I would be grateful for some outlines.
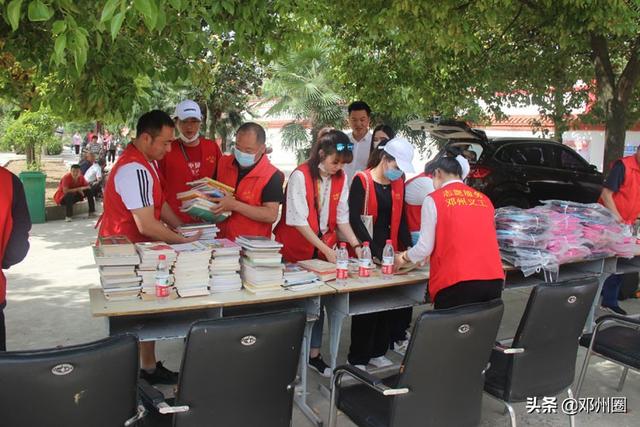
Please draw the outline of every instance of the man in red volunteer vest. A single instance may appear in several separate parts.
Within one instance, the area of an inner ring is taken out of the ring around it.
[[[164,198],[162,179],[158,172],[157,163],[170,149],[174,134],[174,122],[168,114],[158,109],[142,115],[138,121],[136,131],[136,139],[128,145],[111,170],[104,192],[104,212],[99,222],[99,236],[126,235],[132,242],[155,241],[162,241],[170,244],[190,242],[199,239],[199,235],[186,239],[170,228],[180,226],[180,221]],[[177,380],[177,374],[166,369],[161,362],[156,362],[154,342],[140,343],[141,377],[152,383],[174,384]]]
[[[212,198],[211,200],[220,204],[214,209],[214,213],[231,212],[229,218],[218,224],[221,231],[219,236],[233,240],[239,235],[250,235],[271,237],[273,224],[278,216],[279,205],[283,199],[283,189],[284,177],[283,173],[271,164],[266,154],[266,135],[264,129],[256,123],[249,122],[244,124],[237,130],[235,146],[231,155],[225,155],[220,158],[217,169],[217,180],[227,185],[236,188],[234,194],[227,194],[222,198]]]
[[[462,171],[460,163],[453,157],[442,157],[435,163],[434,184],[436,190],[423,201],[421,227],[417,244],[409,250],[396,255],[396,265],[400,267],[407,262],[419,263],[430,256],[430,268],[429,293],[436,309],[442,309],[500,298],[503,284],[504,276],[496,235],[493,205],[485,195],[464,184],[461,179]]]
[[[628,224],[631,228],[640,214],[640,145],[635,154],[621,158],[615,162],[605,181],[599,202],[609,209],[620,223]],[[623,275],[610,275],[603,285],[601,307],[609,311],[623,315],[628,315],[619,305],[618,296],[623,279]]]
[[[0,271],[0,351],[6,351],[6,339],[4,309],[6,305],[6,278],[2,270],[7,269],[23,260],[29,249],[28,239],[31,222],[28,210],[23,186],[20,180],[5,168],[0,167],[0,260],[1,264]]]
[[[171,149],[159,163],[160,171],[165,183],[165,194],[169,205],[183,223],[192,223],[200,221],[180,211],[181,202],[176,197],[177,193],[189,190],[187,183],[204,177],[213,178],[215,174],[217,163],[222,154],[218,145],[213,141],[199,135],[202,117],[199,105],[191,100],[184,100],[177,105],[174,113],[174,117],[178,138],[173,141]]]

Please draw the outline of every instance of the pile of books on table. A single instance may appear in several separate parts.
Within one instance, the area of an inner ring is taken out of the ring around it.
[[[316,259],[311,259],[307,260],[299,261],[298,264],[303,268],[317,275],[324,282],[336,279],[336,265],[327,261]]]
[[[156,270],[159,260],[159,255],[165,255],[167,265],[170,270],[176,259],[176,252],[171,246],[163,242],[143,242],[134,244],[140,257],[140,263],[137,269],[137,273],[142,279],[142,295],[143,299],[155,299],[155,278]],[[170,283],[174,280],[170,275],[169,281]]]
[[[199,232],[202,232],[202,234],[198,240],[205,242],[216,239],[219,228],[214,224],[185,224],[178,226],[176,231],[186,238],[194,236]]]
[[[209,283],[211,293],[235,291],[242,289],[242,283],[239,272],[240,270],[240,246],[232,241],[227,239],[218,239],[205,243],[212,249],[213,257],[209,269],[211,277]]]
[[[297,263],[290,263],[285,265],[284,276],[284,283],[282,286],[286,289],[297,291],[312,289],[317,287],[323,283],[316,274],[305,269]]]
[[[223,197],[225,193],[233,193],[235,189],[210,178],[202,178],[200,179],[186,183],[192,187],[190,190],[178,193],[177,197],[181,204],[180,211],[193,217],[201,219],[210,223],[215,223],[223,221],[229,216],[228,212],[215,215],[212,211],[218,204],[207,199],[210,197]]]
[[[284,283],[283,276],[284,266],[280,252],[282,244],[267,238],[259,236],[239,236],[235,241],[242,247],[243,253],[241,260],[242,267],[241,272],[244,288],[253,293],[281,290]]]
[[[206,245],[198,241],[189,243],[171,245],[172,249],[176,252],[177,256],[173,268],[174,285],[177,292],[180,297],[202,296],[209,295],[209,266],[212,250]]]
[[[110,236],[106,237],[99,237],[97,245],[93,247],[93,251],[95,262],[99,269],[100,279],[103,292],[106,299],[116,301],[137,299],[141,290],[140,277],[136,275],[135,268],[139,262],[139,258],[134,245],[124,236]]]

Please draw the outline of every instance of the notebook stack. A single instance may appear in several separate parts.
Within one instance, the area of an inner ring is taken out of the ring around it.
[[[253,293],[281,290],[284,283],[283,276],[284,266],[280,252],[282,244],[267,238],[260,236],[239,236],[235,241],[243,248],[243,256],[241,260],[242,267],[241,271],[244,288]]]
[[[176,228],[178,229],[176,231],[185,237],[190,237],[195,236],[198,232],[202,232],[202,234],[198,240],[203,242],[207,242],[216,239],[219,228],[214,224],[184,224]]]
[[[143,297],[155,298],[155,276],[159,255],[165,255],[167,265],[170,270],[176,259],[176,253],[171,246],[163,242],[143,242],[134,244],[140,257],[140,263],[137,270],[137,274],[142,278],[142,289]],[[170,277],[170,282],[174,279]]]
[[[213,293],[236,291],[242,289],[242,283],[239,272],[240,270],[240,246],[228,239],[218,239],[206,243],[212,249],[213,255],[209,270],[211,278],[209,282],[210,290]]]
[[[217,207],[217,203],[208,200],[209,197],[223,197],[225,193],[233,193],[235,189],[210,178],[203,178],[198,180],[186,183],[192,187],[190,190],[176,194],[178,199],[181,203],[180,211],[194,217],[210,223],[215,223],[223,221],[229,216],[229,212],[218,214],[213,214],[212,209]]]
[[[328,281],[336,279],[336,265],[332,263],[325,261],[317,259],[312,259],[308,260],[299,261],[298,263],[301,267],[315,274],[323,281]]]
[[[171,245],[177,254],[176,261],[173,268],[174,285],[179,296],[183,297],[202,296],[209,295],[209,266],[212,251],[208,246],[200,242],[190,242],[192,243],[178,244]]]
[[[322,283],[316,274],[305,269],[296,263],[289,263],[291,264],[286,264],[284,272],[284,282],[283,287],[290,290],[294,290],[298,291],[316,288]]]
[[[141,290],[140,277],[136,275],[135,268],[139,262],[139,258],[134,245],[124,236],[98,237],[98,245],[93,247],[94,259],[99,268],[100,279],[102,288],[106,299],[113,301],[119,301],[134,300],[138,298]]]

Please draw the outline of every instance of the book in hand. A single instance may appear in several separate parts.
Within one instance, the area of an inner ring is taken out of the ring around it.
[[[209,197],[213,197],[217,198],[224,197],[224,193],[217,189],[211,189],[203,188],[199,189],[193,188],[183,192],[176,193],[176,198],[182,202],[189,200],[195,199],[199,199],[208,200]]]
[[[131,256],[136,255],[135,247],[127,237],[122,235],[115,235],[113,236],[99,236],[97,245],[102,256]]]
[[[223,212],[219,214],[214,214],[211,209],[215,208],[218,204],[207,200],[199,199],[192,199],[182,204],[180,211],[194,217],[210,223],[218,223],[223,221],[229,217],[230,213],[228,212]]]
[[[223,183],[208,177],[205,177],[189,182],[186,184],[194,188],[204,188],[204,187],[212,189],[216,189],[221,190],[227,193],[235,193],[235,188],[229,186]]]

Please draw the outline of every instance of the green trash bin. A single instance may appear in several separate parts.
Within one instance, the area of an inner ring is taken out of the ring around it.
[[[46,176],[44,173],[37,171],[24,171],[19,174],[19,177],[24,187],[26,198],[32,224],[33,223],[44,223],[46,219],[45,216],[45,181]]]

